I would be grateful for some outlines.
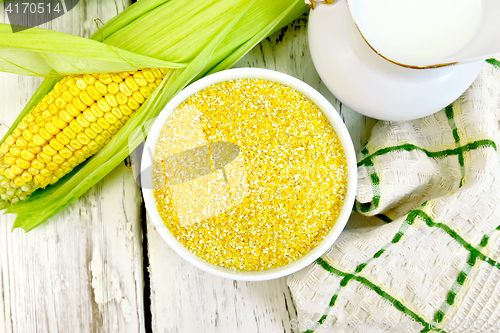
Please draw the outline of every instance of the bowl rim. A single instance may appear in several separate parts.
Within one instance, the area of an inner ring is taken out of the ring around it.
[[[284,266],[260,271],[239,271],[215,265],[206,261],[188,250],[172,235],[160,216],[156,206],[153,189],[142,188],[143,197],[147,211],[152,222],[158,232],[169,246],[184,259],[200,269],[217,276],[235,280],[250,281],[259,281],[275,279],[294,273],[312,263],[330,248],[343,230],[351,214],[357,187],[357,169],[355,152],[351,137],[342,119],[330,102],[316,90],[304,82],[292,76],[268,69],[246,67],[226,70],[209,75],[187,86],[168,102],[153,123],[146,140],[141,160],[140,175],[142,184],[151,183],[152,173],[152,155],[147,153],[155,150],[156,143],[163,126],[168,118],[177,107],[189,97],[213,84],[238,79],[247,79],[256,78],[276,82],[292,88],[300,92],[315,104],[327,118],[334,129],[343,147],[347,165],[347,189],[342,208],[337,220],[330,231],[318,245],[302,257]]]

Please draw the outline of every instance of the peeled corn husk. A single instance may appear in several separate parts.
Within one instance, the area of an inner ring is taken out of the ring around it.
[[[197,0],[143,0],[133,5],[100,28],[91,38],[87,39],[36,28],[32,28],[13,34],[10,25],[0,24],[0,70],[20,74],[47,77],[32,97],[2,141],[14,130],[19,123],[53,87],[63,76],[76,74],[125,71],[147,68],[171,68],[169,75],[113,138],[102,149],[55,184],[34,192],[28,200],[9,207],[6,212],[18,214],[13,227],[29,231],[47,220],[84,193],[125,159],[133,148],[139,145],[143,139],[136,129],[156,117],[170,99],[191,82],[207,74],[229,68],[264,38],[304,13],[307,9],[302,0],[235,0],[231,1]]]

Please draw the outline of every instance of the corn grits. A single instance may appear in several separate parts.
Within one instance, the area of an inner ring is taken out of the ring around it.
[[[319,244],[332,228],[340,212],[346,192],[347,167],[344,152],[339,139],[328,120],[317,106],[296,90],[277,83],[259,79],[240,79],[215,84],[191,96],[174,111],[165,124],[156,145],[153,178],[155,186],[154,193],[159,213],[171,233],[189,250],[210,263],[232,269],[249,271],[269,269],[285,265],[302,257]],[[185,182],[170,183],[165,170],[166,161],[186,151],[196,152],[190,160],[201,160],[203,149],[211,158],[211,173],[200,173],[198,178],[191,176],[187,167],[179,171],[187,177]],[[213,143],[232,143],[240,149],[232,153],[234,159],[223,166],[217,166]]]

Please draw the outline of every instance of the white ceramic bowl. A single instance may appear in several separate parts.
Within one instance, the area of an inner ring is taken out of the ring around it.
[[[305,83],[291,76],[270,70],[253,68],[237,68],[216,73],[199,80],[187,87],[172,99],[165,107],[155,121],[148,135],[144,148],[141,164],[141,178],[142,184],[151,184],[152,172],[152,154],[146,152],[154,152],[156,143],[163,126],[167,119],[176,108],[190,96],[213,84],[230,80],[249,78],[257,78],[280,83],[293,88],[302,93],[321,109],[330,122],[339,138],[345,152],[348,171],[346,196],[339,216],[331,231],[327,235],[320,244],[300,259],[281,267],[259,271],[237,271],[218,266],[205,261],[188,250],[172,235],[160,216],[156,206],[153,190],[149,188],[142,189],[147,211],[156,229],[168,244],[183,258],[197,267],[203,270],[218,276],[239,280],[253,281],[266,280],[282,277],[298,271],[311,263],[331,247],[344,228],[350,215],[353,206],[357,184],[357,173],[355,153],[351,138],[341,118],[331,104],[317,91]]]

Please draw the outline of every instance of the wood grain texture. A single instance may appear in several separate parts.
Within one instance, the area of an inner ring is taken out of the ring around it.
[[[290,323],[297,315],[285,278],[264,282],[239,282],[216,277],[202,271],[183,260],[168,246],[155,230],[153,224],[147,223],[149,265],[151,293],[152,329],[154,333],[193,332],[267,332],[296,332]],[[352,135],[355,147],[358,152],[366,141],[374,122],[342,105],[324,86],[315,70],[308,50],[306,24],[307,20],[304,16],[259,44],[234,67],[256,67],[272,69],[289,74],[304,81],[322,93],[335,107],[340,113]]]
[[[11,233],[14,217],[8,215],[0,216],[0,333],[52,332],[144,332],[143,276],[142,255],[142,232],[140,220],[140,192],[134,183],[131,170],[123,164],[111,173],[78,200],[43,225],[26,234],[20,228]],[[83,0],[70,12],[42,27],[87,37],[97,29],[93,19],[100,18],[104,23],[129,5],[129,0]],[[39,78],[25,77],[1,73],[0,78],[0,122],[9,126],[41,82]],[[1,5],[0,22],[9,23]],[[2,135],[7,130],[2,125]]]

